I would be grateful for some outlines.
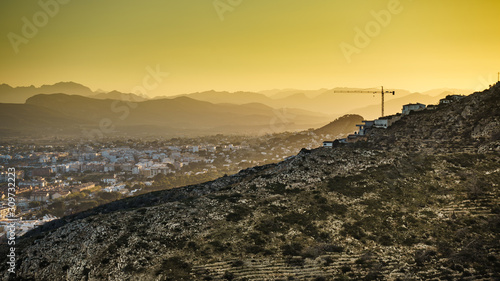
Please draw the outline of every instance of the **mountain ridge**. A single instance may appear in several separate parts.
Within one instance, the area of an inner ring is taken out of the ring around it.
[[[88,87],[72,82],[62,82],[51,85],[44,85],[40,87],[18,87],[14,88],[6,84],[0,85],[0,102],[7,103],[23,103],[32,96],[39,94],[53,94],[57,93],[76,94],[97,99],[112,99],[133,102],[148,100],[172,99],[179,97],[190,97],[197,100],[210,102],[215,104],[222,103],[229,103],[238,105],[257,102],[277,109],[282,108],[294,108],[331,115],[339,116],[352,113],[368,117],[375,118],[373,107],[379,103],[378,95],[374,94],[375,99],[366,94],[344,93],[336,93],[336,91],[344,91],[367,90],[349,87],[338,87],[331,89],[309,90],[301,90],[291,89],[262,91],[258,92],[244,91],[231,92],[214,90],[184,94],[169,97],[165,96],[150,98],[130,93],[124,93],[117,91],[105,92],[97,91],[93,92]],[[444,88],[427,91],[420,95],[429,103],[437,103],[444,92],[449,92],[462,94],[469,93],[465,90]],[[396,88],[396,96],[386,95],[386,101],[390,109],[390,102],[401,97],[419,94]],[[404,103],[395,106],[396,112]]]
[[[57,134],[78,135],[78,131],[99,129],[100,123],[103,119],[112,122],[112,135],[134,135],[134,128],[143,126],[141,133],[164,135],[187,132],[191,134],[196,133],[243,133],[248,130],[248,133],[263,132],[267,130],[274,132],[281,130],[299,130],[322,125],[332,119],[331,116],[299,109],[276,109],[260,104],[245,104],[241,105],[227,104],[215,104],[186,97],[167,99],[136,101],[122,101],[110,99],[98,99],[78,95],[56,94],[39,94],[27,99],[26,104],[16,106],[23,110],[24,114],[18,117],[12,112],[12,106],[8,104],[0,104],[0,114],[5,121],[3,129],[11,134],[17,132],[24,135],[29,127],[31,133],[36,134],[41,132]],[[17,119],[29,118],[31,124],[24,126],[14,126],[19,123]],[[50,123],[56,117],[49,117],[55,114],[60,114],[59,119],[65,119],[66,122],[57,121],[60,127]],[[79,121],[72,124],[71,120]],[[48,116],[47,109],[51,112]]]
[[[500,174],[498,170],[500,149],[500,83],[491,89],[468,96],[457,102],[409,114],[387,129],[372,129],[367,141],[327,148],[304,149],[297,155],[279,163],[246,169],[237,174],[201,184],[152,193],[111,203],[86,212],[51,223],[32,232],[20,240],[18,278],[22,280],[35,279],[39,280],[74,279],[180,280],[235,279],[260,280],[296,278],[306,280],[355,279],[414,279],[418,280],[441,279],[489,280],[500,278],[500,213],[498,209]]]
[[[143,99],[145,98],[131,93],[122,93],[118,91],[105,92],[99,91],[93,91],[87,86],[74,82],[68,81],[70,82],[58,82],[52,85],[48,84],[41,85],[40,87],[35,87],[34,85],[28,86],[13,87],[7,84],[0,84],[0,103],[25,103],[27,99],[39,94],[53,94],[62,93],[72,95],[76,95],[101,99],[110,98],[124,100],[130,100],[134,101]]]

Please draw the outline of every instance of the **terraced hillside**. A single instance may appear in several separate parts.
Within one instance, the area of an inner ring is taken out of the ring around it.
[[[202,184],[148,194],[116,202],[48,224],[17,241],[19,257],[16,276],[3,275],[7,279],[30,280],[361,280],[494,280],[500,277],[500,84],[491,89],[469,96],[456,103],[412,114],[403,118],[387,130],[379,129],[371,131],[369,141],[312,150],[302,150],[298,155],[280,163],[247,169],[237,174]],[[0,270],[7,271],[3,261]]]

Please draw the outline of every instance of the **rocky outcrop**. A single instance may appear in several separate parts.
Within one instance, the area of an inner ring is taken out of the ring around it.
[[[491,279],[500,278],[500,230],[499,187],[500,182],[498,129],[500,93],[498,85],[488,91],[474,94],[459,101],[433,110],[417,112],[403,118],[387,130],[372,130],[369,141],[343,145],[332,149],[302,150],[299,154],[280,163],[247,169],[239,173],[202,184],[152,193],[116,202],[48,224],[18,240],[18,260],[16,276],[4,274],[5,279],[30,280],[328,280],[343,279],[388,280]],[[1,270],[6,273],[4,261]]]

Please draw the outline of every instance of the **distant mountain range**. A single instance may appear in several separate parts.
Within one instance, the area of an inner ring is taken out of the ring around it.
[[[256,92],[236,92],[206,91],[171,97],[159,97],[151,99],[130,93],[93,91],[84,85],[72,82],[62,82],[51,85],[20,87],[12,87],[6,84],[0,84],[0,110],[3,123],[0,127],[2,134],[20,134],[42,132],[58,134],[73,134],[87,130],[104,130],[98,128],[104,126],[106,131],[113,134],[156,134],[160,135],[169,134],[251,133],[261,132],[272,133],[287,130],[302,130],[323,125],[340,116],[347,114],[358,114],[367,119],[377,119],[380,115],[380,94],[339,93],[338,90],[348,91],[357,90],[352,88],[343,88],[312,90],[297,90],[291,89]],[[421,93],[411,93],[405,90],[396,90],[396,95],[386,95],[385,115],[394,114],[401,111],[402,105],[409,103],[435,104],[442,98],[449,94],[465,94],[467,90],[451,89],[439,89]]]
[[[271,133],[315,127],[321,126],[333,118],[327,115],[298,109],[284,109],[280,110],[256,103],[240,105],[230,104],[215,104],[186,97],[181,97],[170,99],[149,100],[137,102],[127,102],[110,99],[98,99],[76,95],[58,94],[41,94],[29,98],[25,104],[0,104],[0,117],[3,121],[0,127],[1,135],[19,135],[44,133],[49,134],[80,134],[86,131],[96,135],[100,134],[96,130],[102,132],[107,136],[126,135],[158,135],[191,134],[238,133]]]
[[[60,82],[52,85],[43,85],[39,87],[32,86],[22,87],[12,87],[7,84],[0,84],[0,103],[23,103],[30,97],[40,94],[52,94],[61,93],[91,97],[102,99],[124,99],[143,100],[146,98],[130,93],[122,93],[117,91],[107,92],[92,91],[91,89],[83,85],[73,82]]]
[[[347,88],[337,88],[328,90],[324,89],[316,91],[308,91],[302,92],[291,90],[266,92],[266,94],[262,94],[249,92],[224,92],[208,91],[189,94],[184,96],[195,99],[215,103],[225,103],[242,104],[250,102],[258,102],[274,108],[286,107],[287,108],[298,108],[310,111],[339,116],[346,114],[358,114],[363,116],[368,119],[375,119],[381,116],[381,99],[380,94],[350,93],[341,93],[335,91],[354,91],[363,89]],[[394,114],[400,112],[404,104],[419,102],[425,104],[437,104],[440,99],[450,94],[458,94],[467,93],[467,90],[454,90],[453,92],[444,90],[429,91],[429,94],[414,93],[404,90],[396,90],[396,95],[385,95],[385,115]]]
[[[360,114],[364,116],[365,112],[354,112],[354,110],[372,105],[376,105],[380,107],[380,96],[377,94],[337,93],[334,91],[341,90],[357,90],[350,88],[337,88],[329,90],[322,90],[312,94],[309,92],[296,92],[292,90],[284,92],[278,92],[272,95],[268,95],[250,92],[222,92],[212,91],[200,92],[184,95],[197,100],[206,101],[213,103],[224,103],[243,104],[251,102],[261,103],[274,108],[299,108],[310,111],[319,112],[326,114],[332,114],[339,116],[348,113],[353,113]],[[402,97],[412,94],[404,90],[397,90],[397,97],[386,96],[386,100],[389,101],[398,97]],[[425,100],[432,100],[431,104],[439,101],[439,98],[430,97]]]
[[[227,103],[240,105],[250,103],[260,103],[275,108],[298,108],[310,111],[339,116],[374,105],[380,106],[380,96],[376,94],[337,93],[334,91],[343,90],[350,91],[363,89],[351,88],[336,88],[332,89],[307,90],[287,89],[256,92],[240,91],[236,92],[216,91],[212,90],[181,95],[156,97],[151,99],[169,99],[177,97],[187,97],[198,100],[213,103]],[[141,101],[149,99],[132,93],[94,91],[83,85],[72,82],[61,82],[53,85],[44,85],[40,87],[12,87],[6,84],[0,84],[0,103],[23,103],[30,97],[40,94],[51,94],[60,93],[90,97],[100,99],[107,99]],[[473,92],[469,90],[442,88],[427,91],[418,95],[402,89],[395,89],[396,96],[386,95],[386,102],[388,103],[392,100],[399,102],[405,102],[409,99],[399,99],[413,94],[409,100],[416,98],[422,98],[422,103],[437,103],[439,99],[443,97],[444,93],[465,95]],[[363,115],[371,115],[361,112],[354,112]],[[387,104],[388,109],[392,105]]]
[[[447,92],[453,94],[463,95],[467,95],[471,94],[472,90],[459,89],[453,88],[442,88],[440,89],[435,89],[423,92],[422,94],[425,95],[432,96],[434,97],[440,95],[445,92]]]
[[[214,103],[222,103],[243,104],[253,102],[261,103],[274,108],[298,108],[310,111],[339,116],[346,114],[359,114],[368,119],[374,119],[381,116],[380,94],[350,93],[340,93],[335,91],[346,91],[365,90],[354,88],[336,88],[334,89],[322,89],[315,91],[304,91],[291,89],[263,91],[259,93],[241,91],[237,92],[211,91],[199,92],[183,95],[198,100]],[[448,88],[428,91],[424,93],[411,93],[407,90],[395,89],[396,95],[385,95],[385,115],[394,114],[400,112],[403,105],[409,103],[437,104],[442,97],[443,98],[450,94],[468,94],[472,91]]]
[[[323,89],[315,90],[310,90],[288,89],[277,89],[261,91],[259,93],[275,99],[284,98],[294,94],[301,93],[305,94],[308,98],[313,98],[327,91],[328,91],[328,89],[322,88]]]

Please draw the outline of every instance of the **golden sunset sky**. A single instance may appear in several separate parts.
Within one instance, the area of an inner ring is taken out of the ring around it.
[[[176,0],[87,0],[83,1],[53,0],[30,1],[4,0],[0,2],[0,82],[16,86],[51,84],[62,81],[74,81],[94,89],[129,91],[136,86],[141,85],[148,74],[147,67],[159,69],[170,74],[147,92],[150,96],[179,94],[205,90],[256,91],[280,88],[317,89],[343,86],[368,88],[381,86],[419,91],[445,87],[476,89],[486,82],[496,81],[500,65],[500,1],[494,0],[307,0],[200,0],[196,1]]]

